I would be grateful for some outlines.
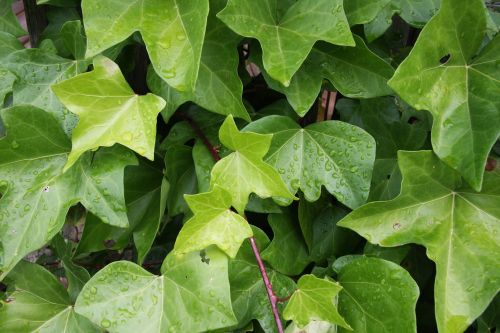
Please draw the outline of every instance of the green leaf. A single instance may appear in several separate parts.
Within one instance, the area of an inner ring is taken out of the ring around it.
[[[323,321],[338,325],[345,328],[350,329],[349,325],[337,311],[336,302],[336,297],[342,288],[339,284],[334,282],[327,278],[322,279],[318,278],[313,275],[308,274],[301,276],[297,285],[297,289],[293,294],[288,303],[284,311],[283,316],[286,320],[293,320],[299,327],[303,327],[313,321]]]
[[[24,49],[23,48],[23,46],[16,37],[10,34],[0,31],[0,60],[3,60],[3,58],[12,53],[16,51]]]
[[[0,31],[8,33],[16,37],[20,37],[28,34],[22,27],[18,19],[14,13],[11,7],[15,0],[0,0]]]
[[[270,244],[261,253],[261,257],[272,266],[272,268],[281,273],[286,275],[293,276],[300,275],[310,262],[307,247],[302,237],[298,221],[289,213],[283,214],[272,214],[268,215],[268,221],[273,231],[274,237]]]
[[[75,59],[81,60],[85,59],[86,43],[86,37],[84,33],[84,29],[82,24],[80,20],[73,21],[67,21],[62,27],[60,33],[61,38],[64,44],[74,58]]]
[[[351,208],[357,207],[364,203],[368,196],[371,173],[375,156],[375,143],[372,137],[360,128],[338,121],[326,121],[312,124],[303,129],[295,122],[288,117],[278,116],[269,116],[253,122],[244,129],[260,133],[273,133],[273,138],[270,150],[266,156],[266,161],[276,168],[289,189],[295,194],[300,188],[308,201],[315,201],[320,197],[322,185],[341,202]]]
[[[0,108],[2,108],[3,107],[5,102],[5,98],[12,90],[16,77],[14,74],[7,70],[0,68]]]
[[[86,70],[88,63],[84,61],[78,61],[66,59],[40,49],[21,49],[15,52],[12,52],[2,60],[0,66],[8,70],[17,77],[13,87],[13,105],[29,104],[46,110],[54,115],[63,126],[65,131],[69,134],[76,123],[77,117],[68,113],[68,111],[64,106],[57,98],[50,88],[54,84],[73,77],[78,74]]]
[[[316,41],[321,40],[338,45],[355,46],[344,12],[342,0],[324,0],[316,1],[310,0],[288,1],[264,0],[229,0],[227,6],[217,16],[239,35],[258,39],[262,46],[264,67],[271,77],[280,82],[285,86],[289,85],[292,77],[304,61],[311,50]]]
[[[349,22],[351,26],[359,24],[363,24],[371,22],[383,8],[391,2],[391,0],[374,0],[370,1],[360,0],[352,0],[350,1],[346,1],[344,5],[346,15]]]
[[[263,280],[253,252],[249,242],[244,242],[239,251],[235,259],[230,260],[229,269],[229,275],[231,290],[232,305],[238,322],[238,327],[243,327],[253,319],[257,319],[260,325],[266,333],[272,333],[277,332],[276,325],[271,309],[271,307]],[[293,280],[286,276],[266,267],[267,274],[275,292],[278,297],[288,297],[295,289],[295,284]],[[269,240],[264,232],[257,228],[252,226],[253,231],[257,246],[262,251],[268,246]],[[284,303],[278,303],[278,310],[281,312],[284,307]]]
[[[49,241],[61,228],[69,208],[79,202],[100,217],[102,221],[111,225],[126,227],[128,223],[123,195],[123,168],[127,165],[134,164],[136,160],[134,155],[122,147],[100,150],[93,155],[87,154],[70,170],[63,175],[62,171],[70,149],[70,143],[65,134],[53,116],[40,109],[30,106],[16,106],[2,111],[1,115],[7,130],[7,136],[0,140],[0,153],[2,157],[0,164],[0,188],[5,188],[0,203],[0,241],[2,248],[0,263],[1,279],[12,269],[17,262],[27,254],[39,248]]]
[[[12,333],[34,332],[47,333],[57,332],[66,333],[92,333],[103,332],[85,317],[75,313],[68,294],[61,283],[48,271],[42,267],[22,260],[8,276],[14,280],[15,291],[9,296],[10,301],[0,306],[0,331]]]
[[[116,64],[107,58],[101,56],[94,59],[94,71],[82,74],[58,84],[52,86],[53,91],[68,109],[79,116],[79,122],[72,135],[72,149],[64,169],[69,169],[85,151],[96,149],[101,146],[110,146],[118,142],[153,161],[156,127],[156,118],[158,114],[165,105],[165,101],[161,98],[152,94],[141,96],[136,95],[128,85]]]
[[[355,47],[348,47],[336,46],[325,43],[317,43],[303,64],[292,79],[288,87],[283,86],[264,72],[264,78],[271,88],[285,94],[288,100],[299,116],[304,116],[316,100],[322,86],[324,78],[328,80],[346,97],[359,98],[370,98],[392,94],[392,90],[387,85],[387,81],[394,75],[394,70],[391,65],[371,51],[360,37],[354,35]],[[258,57],[260,52],[257,48],[257,55],[253,55],[253,60],[260,64]]]
[[[235,257],[241,245],[245,239],[251,237],[253,233],[248,223],[244,218],[230,210],[232,198],[230,193],[219,186],[215,185],[212,191],[195,195],[185,196],[186,200],[194,215],[191,219],[186,222],[177,237],[175,244],[174,251],[182,254],[202,250],[210,245],[214,244],[231,258]]]
[[[249,193],[256,193],[260,198],[277,197],[290,200],[295,198],[289,191],[281,179],[279,174],[273,167],[262,160],[269,149],[271,143],[272,135],[268,135],[246,132],[239,132],[232,116],[228,116],[220,128],[219,135],[220,140],[226,147],[234,151],[216,163],[212,170],[211,177],[211,187],[218,185],[231,193],[232,199],[232,205],[239,213],[243,213],[248,201]]]
[[[80,314],[85,316],[111,333],[116,332],[124,333],[131,332],[159,333],[169,330],[175,332],[202,332],[232,325],[236,322],[231,306],[228,276],[227,259],[224,254],[214,249],[206,250],[206,262],[201,262],[199,253],[192,253],[183,257],[168,256],[162,269],[163,275],[157,276],[128,261],[114,262],[98,272],[85,286],[76,303],[75,310]]]
[[[136,31],[140,31],[155,70],[169,85],[181,91],[192,90],[197,79],[209,7],[209,0],[194,1],[158,0],[135,0],[127,2],[105,2],[98,0],[83,0],[82,7],[85,28],[88,40],[86,57],[92,57],[115,45],[124,40]]]
[[[478,193],[463,185],[460,176],[429,151],[399,152],[399,166],[403,175],[402,192],[395,200],[370,203],[354,211],[338,224],[356,231],[372,243],[384,246],[397,246],[409,243],[415,243],[426,246],[428,257],[436,263],[436,278],[434,288],[437,324],[440,332],[453,332],[464,331],[472,321],[481,314],[498,291],[500,278],[495,259],[499,250],[500,193],[499,189],[500,175],[498,171],[486,173],[483,191]],[[470,271],[470,267],[474,267],[474,275]]]
[[[191,101],[210,111],[225,115],[231,114],[235,116],[249,121],[250,119],[242,100],[243,87],[238,74],[239,57],[237,47],[241,38],[233,32],[215,16],[225,5],[226,0],[211,0],[210,8],[198,75],[194,91],[177,91],[162,80],[150,69],[148,73],[148,85],[153,92],[165,98],[167,102],[166,108],[162,111],[163,119],[168,120],[178,107],[187,101]]]
[[[454,169],[458,170],[469,184],[479,191],[481,187],[486,160],[490,150],[500,135],[500,101],[497,97],[500,93],[500,84],[497,79],[500,74],[500,37],[497,37],[474,58],[482,42],[486,26],[486,15],[481,0],[462,0],[458,1],[444,0],[438,14],[425,26],[408,58],[401,64],[389,84],[401,97],[418,110],[425,109],[432,113],[434,120],[432,132],[432,142],[434,150],[439,157]]]
[[[418,286],[407,271],[398,265],[381,259],[362,257],[351,262],[342,268],[338,275],[338,281],[342,286],[339,296],[338,303],[339,312],[351,326],[354,332],[364,333],[373,332],[417,332],[415,308],[419,294]],[[339,327],[339,333],[350,331]]]

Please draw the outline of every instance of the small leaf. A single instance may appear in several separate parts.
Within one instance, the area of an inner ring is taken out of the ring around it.
[[[231,258],[235,257],[241,245],[245,239],[251,237],[253,234],[249,224],[244,218],[230,210],[231,204],[231,194],[219,186],[215,185],[212,191],[195,195],[185,196],[186,200],[194,215],[191,219],[186,222],[177,237],[175,243],[174,250],[179,253],[186,253],[202,250],[210,245],[215,244]]]
[[[403,178],[401,195],[390,201],[370,203],[354,211],[342,220],[339,225],[356,231],[372,243],[384,246],[398,246],[410,243],[416,243],[426,247],[428,257],[436,263],[436,277],[434,291],[437,324],[440,332],[454,332],[463,331],[481,314],[498,291],[500,278],[496,262],[496,255],[500,250],[500,230],[499,191],[500,175],[498,171],[487,172],[485,176],[486,180],[483,191],[478,193],[463,185],[460,176],[429,151],[400,152],[398,159]],[[474,267],[475,274],[470,274],[470,267]]]
[[[227,5],[217,16],[239,35],[258,39],[262,46],[264,67],[271,77],[280,82],[285,86],[289,85],[292,77],[304,61],[311,50],[316,41],[321,40],[334,44],[341,45],[353,46],[354,42],[344,12],[342,0],[300,0],[287,7],[290,2],[266,0],[229,0]]]
[[[232,116],[228,116],[220,128],[219,135],[221,142],[228,148],[235,151],[216,163],[212,170],[211,177],[211,187],[218,185],[228,191],[232,196],[232,206],[240,213],[242,214],[248,202],[249,193],[256,193],[260,198],[278,197],[290,200],[296,199],[289,191],[281,179],[279,174],[273,167],[262,160],[269,148],[271,143],[272,135],[268,135],[246,132],[239,132]]]
[[[83,0],[82,5],[84,23],[88,40],[87,57],[92,57],[115,45],[124,40],[136,31],[140,31],[155,70],[169,85],[181,91],[192,90],[197,78],[209,7],[209,0],[189,1],[134,0],[127,2],[112,2],[96,0]]]
[[[94,58],[94,71],[87,73],[81,74],[73,78],[52,86],[53,91],[68,109],[79,116],[78,126],[73,130],[72,147],[65,170],[69,169],[85,151],[91,150],[103,146],[110,146],[118,142],[151,160],[153,159],[156,130],[156,118],[158,114],[165,105],[165,101],[161,98],[152,94],[141,96],[136,95],[128,85],[120,71],[119,67],[108,58],[102,56]]]
[[[452,168],[460,172],[463,177],[477,192],[481,189],[483,174],[488,154],[500,135],[500,84],[498,80],[500,73],[500,36],[495,38],[474,58],[482,43],[486,26],[486,17],[483,2],[479,0],[443,0],[440,11],[423,29],[411,53],[399,67],[389,84],[401,97],[418,110],[429,110],[433,116],[432,142],[435,153]]]
[[[131,262],[121,261],[112,263],[94,275],[84,288],[75,305],[75,312],[85,316],[111,333],[115,332],[126,333],[131,332],[160,333],[169,330],[175,332],[202,332],[237,324],[231,306],[227,266],[227,259],[224,254],[214,249],[206,251],[205,255],[211,261],[202,263],[199,252],[180,257],[171,254],[167,257],[162,267],[163,275],[157,277]]]
[[[371,173],[375,156],[375,143],[372,137],[360,128],[338,121],[325,121],[310,125],[303,129],[288,117],[278,116],[269,116],[253,122],[244,129],[260,133],[273,133],[272,145],[265,160],[277,169],[289,189],[295,194],[300,188],[304,193],[306,200],[315,201],[320,197],[322,185],[341,202],[351,208],[357,207],[364,203],[368,196]]]
[[[338,275],[338,280],[343,288],[340,292],[338,303],[339,312],[350,324],[354,332],[364,333],[379,332],[417,332],[415,308],[419,294],[418,286],[407,271],[398,265],[381,259],[362,257],[350,262],[341,269]],[[339,333],[350,332],[345,329],[339,328]]]
[[[283,315],[286,320],[293,320],[299,327],[303,327],[313,321],[323,321],[338,325],[345,328],[350,329],[349,325],[337,311],[336,302],[336,298],[342,287],[336,283],[327,278],[322,279],[318,278],[313,275],[302,275],[297,284],[297,289],[293,294],[286,307]]]

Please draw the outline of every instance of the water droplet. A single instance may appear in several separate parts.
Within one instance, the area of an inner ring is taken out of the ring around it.
[[[402,226],[401,225],[398,221],[397,223],[393,224],[393,229],[396,230],[400,230]]]
[[[91,287],[90,289],[90,293],[94,295],[97,294],[97,288],[95,287]]]
[[[50,186],[46,186],[43,188],[43,192],[48,193],[50,190]]]
[[[111,322],[107,319],[103,319],[101,322],[101,326],[105,328],[109,328],[111,326]]]
[[[186,39],[186,36],[183,34],[177,34],[176,38],[178,39],[176,40],[182,41]]]
[[[131,132],[125,132],[123,135],[123,139],[126,141],[132,141],[133,136]]]
[[[354,173],[358,171],[358,167],[356,166],[354,166],[350,168],[350,170],[353,174]]]
[[[17,149],[19,147],[19,143],[16,141],[14,139],[11,143],[11,148],[13,149]]]
[[[31,206],[28,204],[27,203],[24,207],[24,211],[27,212],[31,209]]]
[[[162,71],[163,77],[168,78],[166,79],[174,78],[176,76],[176,72],[175,69],[169,69],[171,70],[165,69],[163,70]]]

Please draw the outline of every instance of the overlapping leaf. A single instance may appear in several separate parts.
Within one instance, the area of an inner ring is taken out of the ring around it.
[[[2,246],[1,259],[1,279],[5,276],[21,258],[30,252],[39,248],[49,241],[61,229],[69,207],[80,201],[91,211],[99,216],[103,222],[113,225],[123,227],[128,225],[123,194],[123,168],[127,165],[136,163],[135,156],[122,147],[100,150],[93,155],[87,154],[70,170],[63,174],[62,170],[67,159],[70,148],[70,142],[54,117],[40,109],[29,106],[19,106],[1,111],[1,115],[7,130],[7,136],[0,140],[0,153],[2,157],[0,164],[0,186],[3,190],[3,195],[0,201],[0,242]]]
[[[219,13],[218,17],[239,35],[258,39],[262,46],[264,67],[271,77],[280,82],[285,86],[289,85],[292,77],[304,61],[317,40],[322,40],[333,44],[353,46],[354,42],[344,12],[342,0],[326,0],[314,1],[310,0],[288,1],[266,0],[229,0],[226,8]]]
[[[72,166],[84,152],[103,146],[110,146],[118,142],[153,161],[156,130],[156,118],[158,114],[165,105],[165,100],[151,93],[144,96],[137,96],[128,85],[120,71],[119,67],[108,58],[101,56],[94,59],[94,68],[91,72],[82,74],[53,86],[53,91],[69,110],[79,116],[79,122],[72,135],[72,148],[65,170]]]
[[[497,254],[500,250],[500,209],[500,193],[498,185],[500,181],[500,174],[498,170],[486,173],[484,188],[479,194],[463,184],[459,175],[439,160],[431,151],[400,152],[398,158],[403,177],[402,192],[395,200],[370,203],[356,210],[338,224],[356,231],[371,242],[385,246],[396,246],[409,243],[417,243],[426,247],[429,258],[436,262],[435,300],[437,324],[440,332],[453,332],[464,331],[471,322],[481,314],[500,288]],[[475,274],[470,274],[472,268]]]
[[[167,104],[162,113],[164,119],[168,120],[178,107],[187,101],[191,101],[210,111],[225,115],[232,114],[237,117],[249,120],[248,114],[242,100],[243,87],[238,74],[238,68],[239,60],[237,48],[240,38],[214,15],[225,6],[226,0],[211,0],[210,5],[210,10],[200,63],[198,77],[193,91],[182,92],[172,88],[150,69],[148,73],[148,85],[153,92],[165,98]]]
[[[481,0],[463,1],[443,0],[439,13],[425,26],[408,58],[401,64],[389,84],[401,97],[418,110],[426,109],[432,113],[434,120],[432,132],[432,141],[434,150],[439,157],[453,168],[459,171],[469,184],[477,190],[481,189],[484,168],[489,151],[500,135],[500,84],[498,80],[500,76],[500,37],[496,37],[476,56],[483,40],[486,26],[486,18],[483,4]]]
[[[232,116],[228,116],[221,127],[219,133],[219,137],[222,143],[234,152],[225,157],[216,163],[211,172],[211,187],[218,185],[231,193],[232,199],[232,205],[239,213],[243,213],[251,193],[256,193],[260,198],[277,197],[290,200],[295,198],[289,191],[281,179],[279,173],[270,165],[263,161],[263,159],[271,144],[272,135],[266,135],[248,132],[240,132],[237,127]]]
[[[10,296],[10,301],[0,307],[0,331],[16,333],[31,332],[50,333],[54,332],[67,333],[97,333],[102,331],[83,316],[76,313],[70,300],[68,293],[54,275],[40,266],[22,260],[8,276],[14,281],[15,290]]]
[[[182,91],[193,89],[198,75],[209,6],[209,0],[189,0],[185,1],[167,0],[135,0],[126,2],[116,1],[84,0],[82,6],[85,28],[88,40],[87,57],[91,57],[96,55],[127,38],[136,31],[140,31],[155,70],[170,86]]]
[[[15,0],[0,0],[0,31],[8,33],[17,37],[27,35],[27,33],[21,26],[17,18],[12,9],[12,5]]]
[[[158,333],[167,331],[178,332],[203,332],[237,324],[231,305],[227,257],[216,249],[206,250],[204,262],[200,261],[200,253],[192,253],[183,257],[177,257],[172,254],[167,257],[162,268],[162,276],[153,275],[135,264],[123,261],[110,264],[96,274],[85,286],[75,305],[75,311],[85,316],[111,333],[116,332],[124,333],[133,332]]]
[[[186,200],[194,215],[182,228],[176,239],[174,250],[179,253],[186,253],[202,250],[210,245],[215,244],[231,258],[235,257],[243,241],[253,235],[252,231],[248,223],[244,218],[230,210],[232,197],[230,193],[217,185],[215,185],[212,191],[190,196],[186,196]]]
[[[335,299],[342,288],[339,284],[334,282],[327,278],[321,279],[309,274],[301,277],[298,282],[297,289],[293,294],[288,303],[284,311],[283,315],[286,320],[293,320],[299,327],[303,327],[312,321],[325,321],[345,328],[350,329],[349,325],[339,313],[335,304]]]
[[[300,187],[308,201],[314,201],[318,199],[321,193],[321,186],[324,185],[329,192],[336,196],[339,201],[352,208],[358,207],[365,202],[368,195],[372,168],[375,155],[375,143],[372,137],[360,128],[338,121],[328,121],[312,124],[303,129],[298,124],[287,117],[279,116],[269,116],[253,122],[244,129],[261,133],[273,133],[273,138],[270,150],[266,156],[266,161],[276,168],[292,193],[296,193]]]

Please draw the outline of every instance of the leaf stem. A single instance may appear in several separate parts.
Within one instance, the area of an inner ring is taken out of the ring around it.
[[[288,298],[279,299],[275,294],[268,276],[257,245],[254,237],[252,235],[249,240],[261,274],[267,293],[271,306],[272,311],[276,324],[279,333],[284,333],[283,328],[279,313],[277,306],[278,302],[286,301]],[[217,150],[210,142],[196,122],[188,116],[183,116],[195,132],[197,136],[201,139],[207,149],[208,149],[215,161],[219,161],[221,158]]]

